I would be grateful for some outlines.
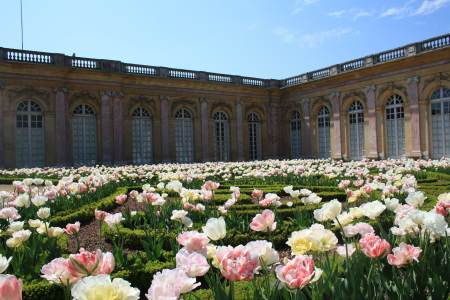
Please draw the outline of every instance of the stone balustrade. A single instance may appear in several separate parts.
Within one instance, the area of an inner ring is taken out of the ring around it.
[[[410,56],[439,49],[450,46],[450,34],[444,35],[422,41],[372,55],[360,58],[329,67],[302,74],[281,80],[273,80],[257,78],[236,76],[225,74],[213,73],[143,65],[123,63],[124,62],[89,58],[85,58],[60,54],[4,48],[0,48],[0,61],[4,61],[16,63],[27,63],[52,65],[83,69],[125,73],[140,76],[146,76],[206,81],[227,84],[237,84],[263,88],[284,88],[302,84],[311,81],[319,80],[325,78],[371,66],[401,59]]]

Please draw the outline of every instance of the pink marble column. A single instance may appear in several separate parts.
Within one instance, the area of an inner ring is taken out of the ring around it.
[[[312,155],[312,151],[311,146],[312,142],[311,129],[310,103],[309,99],[307,98],[306,98],[301,101],[302,109],[303,122],[304,130],[302,130],[303,135],[302,136],[302,143],[304,151],[303,156],[308,158],[313,156]]]
[[[236,131],[237,151],[237,159],[238,161],[242,161],[244,160],[243,149],[243,119],[242,104],[240,100],[236,103]]]
[[[332,118],[333,126],[331,134],[331,157],[335,159],[342,159],[341,133],[340,111],[341,105],[341,98],[339,92],[335,92],[330,95],[330,100],[332,107]]]
[[[420,143],[421,139],[420,134],[420,126],[419,103],[419,95],[418,91],[419,77],[415,76],[407,79],[407,91],[409,106],[410,113],[411,135],[411,150],[408,156],[415,158],[420,158],[421,156]]]
[[[66,88],[57,88],[55,91],[55,122],[56,126],[55,131],[56,161],[58,165],[65,165],[69,162],[68,154],[70,150],[68,148],[68,138],[67,140],[68,132],[67,121],[69,100]]]
[[[367,102],[367,114],[368,124],[367,137],[365,140],[369,143],[366,147],[367,151],[366,157],[373,159],[378,159],[377,136],[377,128],[376,105],[376,87],[373,85],[365,88],[364,91],[366,96]]]
[[[169,140],[169,105],[167,96],[160,96],[160,101],[161,133],[161,152],[162,162],[169,162],[170,157]]]
[[[114,145],[114,161],[117,163],[123,163],[123,125],[124,127],[123,120],[123,94],[119,93],[115,93],[113,100],[113,115]]]
[[[112,93],[108,91],[102,94],[101,99],[101,121],[102,143],[102,163],[111,163],[113,158],[112,151],[113,138],[112,135],[112,116],[111,97]]]
[[[206,98],[200,98],[201,123],[201,135],[202,157],[202,161],[208,161],[209,159],[208,135],[208,118],[208,103]]]
[[[279,145],[279,121],[278,123],[279,115],[279,106],[278,99],[274,99],[274,102],[271,102],[268,107],[269,114],[269,130],[270,134],[269,137],[270,141],[269,145],[271,145],[271,153],[269,153],[269,157],[267,158],[278,158],[279,156],[279,151],[278,153]]]
[[[0,81],[0,168],[4,168],[5,167],[4,150],[4,126],[3,121],[4,123],[3,107],[3,103],[6,101],[4,97],[4,85],[2,81]]]

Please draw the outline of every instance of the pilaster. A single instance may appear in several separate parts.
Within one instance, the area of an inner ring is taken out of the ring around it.
[[[208,133],[208,103],[207,99],[202,97],[200,100],[201,122],[201,135],[202,161],[204,162],[209,160]]]
[[[419,76],[415,76],[407,79],[407,92],[409,105],[410,115],[411,142],[411,146],[409,156],[415,158],[420,158],[421,154],[420,141],[421,141],[420,128],[419,102],[418,84],[420,79]]]
[[[304,150],[304,156],[310,158],[308,157],[312,157],[312,151],[311,144],[312,140],[311,131],[311,125],[310,106],[310,102],[308,98],[306,98],[301,101],[302,111],[303,120],[303,124],[305,128],[303,131],[303,135],[304,137],[302,143]]]
[[[162,162],[169,162],[170,155],[169,142],[169,101],[167,96],[160,96],[161,129],[161,154]]]
[[[102,163],[111,163],[113,156],[113,150],[112,146],[113,142],[112,131],[112,112],[111,101],[112,91],[104,91],[101,96],[101,121],[102,143]]]
[[[367,113],[368,123],[367,138],[364,140],[367,141],[366,147],[367,151],[365,156],[372,159],[376,159],[380,156],[378,155],[377,136],[377,127],[376,104],[376,86],[372,85],[364,88],[364,92],[366,96],[367,102]]]
[[[331,157],[334,159],[342,159],[342,154],[341,131],[340,113],[341,103],[341,98],[339,92],[333,92],[330,96],[330,100],[332,107],[332,120],[333,124],[331,136]]]
[[[68,119],[67,121],[69,101],[68,96],[68,89],[63,87],[59,87],[54,90],[55,92],[55,126],[56,124],[55,133],[55,141],[56,161],[57,165],[66,165],[69,160],[68,154],[70,153],[69,145],[68,140]]]
[[[0,168],[4,168],[5,167],[4,138],[4,114],[3,116],[4,103],[6,100],[4,96],[4,84],[0,79]]]
[[[124,122],[123,117],[123,93],[113,93],[113,124],[114,146],[114,159],[115,163],[120,163],[124,161],[123,156],[123,147],[124,149],[123,140],[123,126]]]
[[[244,160],[243,151],[243,119],[242,104],[240,99],[236,103],[236,130],[237,150],[237,159],[238,161],[242,161]]]

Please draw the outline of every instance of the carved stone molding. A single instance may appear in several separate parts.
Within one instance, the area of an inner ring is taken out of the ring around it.
[[[73,98],[87,98],[93,100],[98,98],[98,95],[95,93],[91,91],[85,90],[81,90],[79,91],[75,91],[72,95]]]
[[[206,103],[207,105],[208,103],[208,99],[205,97],[199,97],[199,100],[200,104]]]
[[[436,82],[436,81],[440,82],[445,81],[450,81],[450,75],[449,73],[441,72],[433,76],[432,76],[426,79],[424,83],[424,85],[425,87],[432,83],[432,82]]]
[[[56,93],[61,92],[65,94],[69,93],[68,92],[68,88],[64,87],[57,87],[53,89],[53,92]]]
[[[346,93],[342,95],[342,100],[344,101],[350,98],[357,98],[364,99],[366,98],[366,94],[362,91],[358,90],[354,90]]]
[[[408,77],[407,82],[408,84],[415,83],[417,84],[420,80],[420,77],[418,76],[414,76],[409,78]]]
[[[50,97],[50,95],[49,91],[40,89],[37,89],[30,86],[26,86],[28,87],[18,87],[12,88],[7,90],[7,94],[11,97],[15,98],[24,97],[31,97],[29,98],[36,97],[46,100]]]
[[[330,92],[329,99],[331,100],[333,98],[338,97],[342,94],[341,93],[336,91],[331,93]]]
[[[369,85],[371,86],[367,86],[363,88],[363,90],[366,95],[372,92],[376,92],[377,86],[375,85]]]
[[[109,96],[109,97],[113,96],[114,92],[110,90],[102,90],[104,91],[100,91],[100,95],[103,96]]]
[[[124,97],[124,93],[122,92],[112,91],[111,94],[112,97],[117,98],[122,98]]]
[[[378,95],[380,95],[387,91],[399,90],[400,91],[405,94],[406,94],[406,90],[405,86],[400,85],[393,83],[395,82],[392,82],[382,85],[377,89]]]

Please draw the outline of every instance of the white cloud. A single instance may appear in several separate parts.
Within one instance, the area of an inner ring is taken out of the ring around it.
[[[322,31],[314,33],[306,34],[300,37],[298,41],[301,46],[315,47],[320,45],[327,41],[328,40],[341,37],[352,33],[356,33],[357,34],[359,32],[355,32],[350,28],[336,28],[338,29],[334,29]]]
[[[401,18],[407,15],[408,9],[407,7],[393,7],[383,11],[379,16],[380,18],[391,17]]]
[[[303,11],[303,8],[299,7],[295,8],[291,13],[291,15],[296,15]]]
[[[309,5],[314,4],[320,1],[321,0],[303,0],[303,2],[305,5]]]
[[[288,29],[284,27],[278,27],[274,29],[273,33],[280,38],[282,42],[287,43],[291,43],[295,42],[296,38],[296,35]]]
[[[353,29],[348,27],[338,28],[299,35],[287,28],[279,26],[273,30],[273,34],[279,38],[283,43],[290,44],[295,44],[301,47],[310,47],[312,48],[320,45],[327,41],[339,38],[346,35],[353,34],[359,34],[359,31],[354,31]]]
[[[369,11],[361,9],[353,8],[346,10],[340,10],[327,13],[327,15],[331,17],[340,18],[346,16],[354,21],[358,20],[359,18],[372,16],[374,13],[374,11]]]
[[[332,17],[336,17],[339,18],[346,14],[348,12],[345,10],[339,10],[341,11],[336,11],[328,13],[327,15]]]
[[[305,6],[311,5],[319,2],[321,0],[296,0],[294,5],[294,9],[291,11],[291,15],[296,15],[303,11]]]
[[[374,11],[367,11],[363,10],[359,10],[355,12],[353,16],[353,20],[355,21],[360,18],[367,17],[369,17],[373,15],[374,13]]]
[[[449,3],[449,0],[426,0],[422,2],[422,4],[411,14],[414,15],[428,15],[433,13],[437,11]]]

